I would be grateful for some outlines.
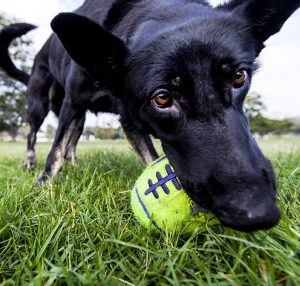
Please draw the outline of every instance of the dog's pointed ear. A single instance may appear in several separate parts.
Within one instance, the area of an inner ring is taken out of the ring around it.
[[[300,7],[300,0],[233,0],[221,6],[220,5],[219,9],[223,9],[228,11],[232,11],[233,16],[241,17],[248,20],[248,25],[250,25],[253,34],[258,41],[264,42],[270,37],[275,34],[279,32],[283,25],[286,21],[293,13],[296,10]]]
[[[111,87],[116,86],[117,80],[122,80],[123,76],[124,63],[128,53],[127,49],[122,41],[112,34],[104,30],[100,25],[85,17],[72,13],[61,13],[54,18],[51,23],[52,28],[73,60],[79,65],[85,69],[94,81],[96,85],[113,85]]]

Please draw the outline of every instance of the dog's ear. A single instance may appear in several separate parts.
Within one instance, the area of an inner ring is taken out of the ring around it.
[[[125,61],[127,54],[127,50],[124,44],[120,39],[103,29],[100,25],[85,17],[72,13],[61,13],[54,18],[51,23],[51,27],[61,41],[67,52],[76,63],[85,69],[97,85],[101,84],[112,85],[108,87],[116,87],[116,83],[123,78],[122,75]]]
[[[223,5],[218,8],[233,12],[233,16],[242,17],[247,20],[251,28],[254,35],[259,41],[264,42],[271,36],[279,32],[281,28],[285,22],[291,15],[295,10],[300,7],[300,0],[233,0]]]

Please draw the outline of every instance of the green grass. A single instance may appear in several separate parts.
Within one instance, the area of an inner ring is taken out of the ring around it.
[[[247,234],[240,233],[218,226],[187,236],[170,233],[151,234],[139,226],[131,213],[129,192],[143,167],[125,141],[85,143],[80,143],[78,150],[78,161],[76,166],[65,166],[53,186],[38,190],[34,186],[51,144],[37,144],[39,164],[37,169],[31,172],[21,170],[21,164],[25,147],[25,143],[0,143],[0,285],[201,285],[300,285],[300,138],[293,137],[277,138],[272,137],[259,143],[275,165],[278,176],[279,205],[282,211],[282,218],[280,224],[271,230]]]

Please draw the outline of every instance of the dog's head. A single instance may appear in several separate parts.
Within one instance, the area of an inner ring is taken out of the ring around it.
[[[280,215],[276,202],[276,189],[273,169],[258,147],[249,130],[248,122],[243,111],[243,103],[250,86],[251,78],[256,67],[255,60],[264,46],[263,43],[272,35],[278,32],[286,20],[300,5],[299,0],[262,1],[258,0],[234,0],[218,8],[202,7],[199,11],[192,5],[181,15],[174,16],[172,20],[161,17],[147,21],[136,31],[126,47],[122,41],[88,19],[74,14],[61,14],[54,19],[52,26],[72,58],[90,74],[96,84],[109,86],[125,103],[127,114],[136,127],[154,135],[161,140],[163,148],[189,196],[201,207],[215,214],[223,224],[237,230],[250,231],[272,227],[278,222]]]

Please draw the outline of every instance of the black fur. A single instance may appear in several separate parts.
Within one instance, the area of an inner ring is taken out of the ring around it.
[[[120,0],[116,0],[113,4],[107,15],[103,24],[103,26],[106,30],[111,31],[115,28],[130,11],[136,3],[141,2],[141,0],[126,0],[128,1]]]
[[[56,174],[63,164],[63,158],[74,157],[74,149],[83,126],[85,110],[115,112],[121,114],[121,121],[131,142],[145,161],[155,158],[156,154],[147,135],[152,134],[161,140],[163,148],[189,196],[203,208],[215,214],[224,225],[243,231],[251,231],[270,227],[278,222],[280,214],[275,202],[276,192],[274,173],[270,164],[264,157],[249,131],[248,122],[243,112],[243,101],[250,87],[251,78],[256,66],[255,61],[264,46],[264,41],[279,31],[286,20],[300,5],[300,0],[280,0],[272,1],[248,0],[242,1],[234,0],[213,9],[206,1],[178,0],[112,1],[87,0],[75,14],[65,13],[58,15],[52,22],[52,27],[57,36],[53,35],[37,57],[29,85],[29,94],[35,94],[35,98],[47,93],[50,87],[54,97],[62,99],[57,135],[43,172],[39,184]],[[154,103],[158,97],[164,100],[169,97],[168,104],[163,108]],[[245,76],[245,80],[241,85],[236,79]],[[42,83],[40,76],[44,72]]]
[[[4,28],[0,33],[0,67],[7,71],[10,76],[27,85],[29,81],[30,75],[25,72],[16,68],[11,59],[8,53],[8,49],[11,42],[17,37],[19,37],[25,34],[31,30],[36,28],[36,26],[30,24],[24,23],[19,23],[17,24],[13,24],[9,26]]]

